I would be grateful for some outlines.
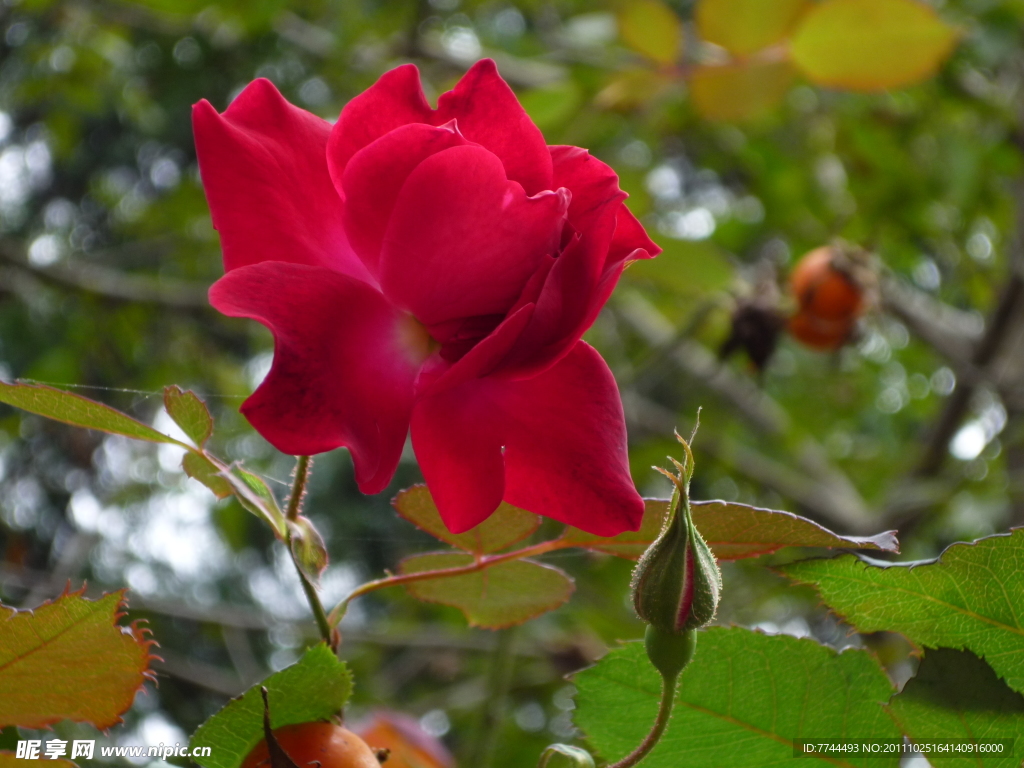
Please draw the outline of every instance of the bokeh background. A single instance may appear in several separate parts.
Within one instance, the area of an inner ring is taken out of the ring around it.
[[[206,304],[206,289],[221,273],[219,247],[202,191],[190,127],[190,106],[204,97],[221,110],[254,77],[269,77],[290,101],[329,119],[388,68],[410,60],[419,65],[429,99],[449,88],[476,58],[493,57],[550,143],[582,145],[617,169],[632,208],[665,253],[631,268],[587,337],[607,358],[620,383],[629,425],[633,479],[646,495],[667,495],[668,483],[650,468],[678,451],[672,429],[687,435],[701,406],[693,495],[796,511],[846,534],[899,528],[904,560],[934,557],[944,546],[1024,524],[1024,292],[1021,279],[1024,127],[1024,4],[1017,0],[942,0],[917,6],[933,26],[853,48],[842,28],[823,44],[788,47],[819,2],[734,2],[722,32],[699,5],[685,1],[466,0],[173,0],[1,0],[0,5],[0,379],[24,378],[69,387],[170,430],[159,403],[162,386],[176,382],[206,398],[218,421],[212,449],[263,473],[283,495],[293,464],[250,430],[236,409],[270,367],[273,341],[260,325],[221,317]],[[291,564],[265,528],[233,500],[221,502],[180,472],[178,451],[69,428],[0,406],[0,600],[28,609],[85,580],[89,594],[129,586],[132,618],[145,618],[160,644],[159,683],[140,695],[123,725],[104,735],[83,726],[60,726],[59,733],[127,745],[180,742],[231,696],[294,659],[316,635]],[[573,740],[571,673],[642,629],[627,602],[629,562],[573,550],[549,557],[578,580],[570,604],[522,627],[495,633],[469,629],[458,611],[416,602],[399,590],[376,593],[356,603],[344,621],[342,654],[356,672],[355,722],[382,708],[401,711],[473,767],[531,765],[545,743]],[[409,449],[391,488],[374,498],[358,494],[345,450],[317,457],[306,511],[326,538],[332,561],[322,583],[326,603],[434,543],[391,511],[390,497],[421,478]],[[726,358],[719,353],[745,308],[763,308],[755,338],[796,310],[785,279],[802,254],[838,239],[870,255],[870,310],[829,350],[811,349],[783,329],[763,370],[742,350]],[[766,568],[774,559],[727,565],[720,621],[876,649],[896,680],[907,679],[914,661],[896,637],[852,635],[806,591],[790,587]],[[887,0],[875,0],[883,32]]]

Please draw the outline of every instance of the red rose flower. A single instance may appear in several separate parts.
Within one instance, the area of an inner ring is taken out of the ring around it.
[[[345,106],[335,126],[289,104],[266,79],[249,85],[221,116],[206,100],[195,105],[193,123],[203,183],[222,244],[226,274],[210,290],[211,304],[226,315],[253,318],[270,328],[276,341],[273,368],[241,410],[261,435],[283,452],[299,455],[349,447],[361,491],[381,492],[393,477],[408,431],[428,486],[449,529],[461,532],[488,518],[502,500],[604,536],[638,528],[644,506],[629,476],[624,419],[617,387],[605,362],[581,337],[604,304],[626,263],[659,252],[627,208],[614,171],[579,148],[546,144],[490,60],[477,63],[431,110],[413,65],[399,66]]]

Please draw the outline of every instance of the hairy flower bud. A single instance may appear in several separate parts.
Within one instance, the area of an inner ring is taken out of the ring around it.
[[[679,634],[705,626],[714,618],[719,600],[721,585],[721,575],[713,554],[693,524],[688,495],[688,483],[693,464],[688,444],[680,438],[688,458],[687,468],[674,461],[679,471],[678,476],[668,475],[676,485],[665,526],[661,534],[642,556],[635,569],[633,580],[633,596],[635,609],[639,617],[662,632]]]

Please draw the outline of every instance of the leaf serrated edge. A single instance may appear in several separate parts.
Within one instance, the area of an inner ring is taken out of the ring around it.
[[[111,621],[111,626],[120,629],[123,634],[130,635],[135,643],[145,652],[142,658],[143,668],[138,670],[143,680],[134,690],[133,695],[143,690],[146,682],[150,681],[158,685],[156,671],[151,668],[151,662],[155,660],[164,661],[162,657],[150,652],[153,647],[159,647],[158,641],[152,637],[152,631],[147,627],[140,626],[146,619],[137,619],[125,625],[118,622],[128,615],[128,591],[127,587],[102,594],[100,598],[95,599],[84,596],[88,584],[84,581],[79,589],[72,591],[70,578],[61,593],[57,596],[47,600],[32,609],[21,609],[8,606],[2,606],[11,610],[8,619],[20,613],[26,613],[34,616],[35,612],[43,608],[56,605],[60,600],[70,598],[79,598],[88,603],[95,604],[108,597],[115,594],[119,595]],[[111,723],[89,723],[106,734],[111,727],[125,722],[121,712]],[[42,725],[47,727],[65,718],[57,717]],[[128,706],[124,711],[131,707],[130,701]]]

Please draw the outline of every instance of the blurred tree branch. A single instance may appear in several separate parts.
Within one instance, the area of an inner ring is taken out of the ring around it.
[[[43,267],[31,264],[26,256],[24,246],[21,242],[4,238],[0,243],[0,260],[11,266],[3,272],[10,273],[12,268],[38,280],[92,294],[111,300],[129,302],[154,303],[178,309],[208,309],[207,286],[184,281],[130,274],[98,265],[88,264],[73,260]],[[32,283],[25,281],[11,283],[16,294],[21,295],[31,291]],[[6,279],[0,285],[7,285]]]

